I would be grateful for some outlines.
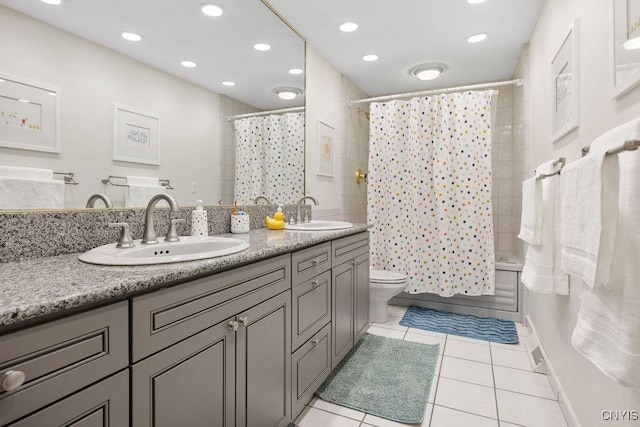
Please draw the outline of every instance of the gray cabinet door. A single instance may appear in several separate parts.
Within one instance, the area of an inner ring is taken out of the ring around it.
[[[369,326],[369,276],[370,272],[369,265],[369,254],[368,252],[354,259],[355,273],[355,286],[354,293],[355,297],[354,310],[355,308],[354,318],[355,334],[354,343],[358,341],[366,332]]]
[[[236,403],[237,427],[261,427],[286,426],[291,420],[291,314],[290,310],[291,292],[287,291],[237,315],[236,319],[240,324],[236,337],[237,344]]]
[[[129,422],[129,373],[127,369],[88,388],[70,396],[8,426],[13,427],[67,426],[72,427],[118,427],[127,426]]]
[[[235,427],[234,383],[235,379],[235,334],[229,326],[232,317],[134,365],[132,369],[131,402],[132,426],[151,426],[162,427],[187,426],[191,427],[206,426]]]
[[[354,294],[354,266],[349,261],[343,264],[333,268],[332,273],[332,367],[333,370],[336,366],[352,347],[354,343],[354,306],[353,302]]]

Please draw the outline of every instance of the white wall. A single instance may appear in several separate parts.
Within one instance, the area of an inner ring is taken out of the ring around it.
[[[313,218],[340,218],[341,210],[341,173],[342,169],[341,156],[342,151],[341,138],[341,74],[315,51],[308,43],[306,53],[306,78],[305,163],[305,175],[306,195],[312,195],[318,200],[319,206],[313,208]],[[317,176],[317,170],[318,147],[317,142],[317,124],[318,120],[334,128],[334,169],[335,177]]]
[[[589,145],[595,138],[609,129],[640,115],[640,88],[635,89],[617,101],[609,99],[609,33],[610,29],[609,14],[610,1],[596,0],[546,0],[529,46],[529,99],[527,163],[529,167],[528,176],[533,176],[533,168],[543,162],[564,155],[568,162],[580,158],[582,146]],[[570,297],[552,296],[529,293],[528,312],[562,386],[579,422],[585,426],[608,425],[601,417],[601,411],[607,409],[640,409],[640,388],[626,388],[614,383],[571,347],[570,339],[576,320],[583,285],[577,280],[572,280]],[[579,128],[555,144],[551,143],[550,118],[551,95],[550,82],[550,62],[569,28],[571,21],[574,17],[580,17],[580,115]]]
[[[142,175],[170,179],[175,190],[169,192],[182,204],[194,205],[195,199],[203,199],[206,204],[215,204],[220,197],[218,157],[219,122],[219,95],[110,50],[0,6],[0,72],[31,81],[46,83],[59,88],[61,92],[61,130],[62,150],[60,154],[41,153],[0,147],[0,164],[46,168],[64,172],[73,171],[80,186],[66,185],[65,207],[84,207],[89,194],[108,191],[99,181],[109,175]],[[158,114],[161,118],[161,166],[155,166],[112,161],[113,102]],[[123,201],[124,196],[122,188],[108,187],[110,195]],[[191,182],[198,182],[198,194],[192,194]]]

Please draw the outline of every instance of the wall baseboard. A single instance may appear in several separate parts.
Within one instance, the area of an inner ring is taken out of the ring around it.
[[[553,367],[553,363],[547,356],[546,352],[544,352],[544,346],[540,339],[539,335],[537,334],[535,326],[529,315],[525,315],[526,325],[530,330],[530,332],[538,337],[539,343],[543,353],[546,366],[547,374],[551,387],[555,393],[562,412],[569,427],[580,427],[581,425],[577,418],[576,414],[575,414]]]

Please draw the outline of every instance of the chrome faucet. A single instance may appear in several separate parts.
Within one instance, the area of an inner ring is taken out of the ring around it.
[[[254,200],[254,204],[258,204],[258,201],[261,200],[261,199],[266,201],[266,204],[271,204],[270,200],[265,196],[263,195],[258,195]]]
[[[154,225],[154,214],[156,205],[160,200],[164,200],[168,202],[172,212],[178,211],[179,207],[175,199],[171,196],[167,194],[159,194],[152,197],[149,202],[146,209],[145,218],[144,230],[141,244],[154,244],[158,243]]]
[[[106,208],[110,208],[114,207],[110,199],[105,195],[100,193],[96,193],[96,194],[91,195],[87,202],[86,207],[87,208],[94,208],[95,206],[95,202],[98,200],[102,200],[104,203]]]
[[[312,196],[304,196],[298,201],[297,206],[297,220],[300,222],[304,222],[302,219],[301,212],[301,208],[304,203],[304,201],[308,199],[312,201],[316,205],[318,205],[318,201]],[[311,219],[309,215],[309,220]]]

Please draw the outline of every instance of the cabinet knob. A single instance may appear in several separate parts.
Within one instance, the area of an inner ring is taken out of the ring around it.
[[[356,259],[355,259],[351,262],[353,266],[354,264],[354,266],[358,264],[358,260]]]
[[[311,341],[314,346],[318,344],[319,343],[319,339],[314,339]]]
[[[233,320],[229,322],[228,326],[229,330],[236,331],[237,331],[239,327],[239,323],[237,321]]]
[[[6,391],[10,392],[16,390],[24,384],[25,378],[25,374],[21,371],[16,371],[10,370],[3,373],[0,377],[0,389]]]
[[[321,262],[317,259],[312,259],[312,263],[315,267],[316,266]]]
[[[312,279],[312,283],[311,281],[313,287],[317,287],[319,284],[319,280],[315,279],[313,281]]]
[[[242,317],[238,317],[238,321],[239,321],[241,326],[247,327],[249,323],[249,321],[248,317],[244,316]]]

